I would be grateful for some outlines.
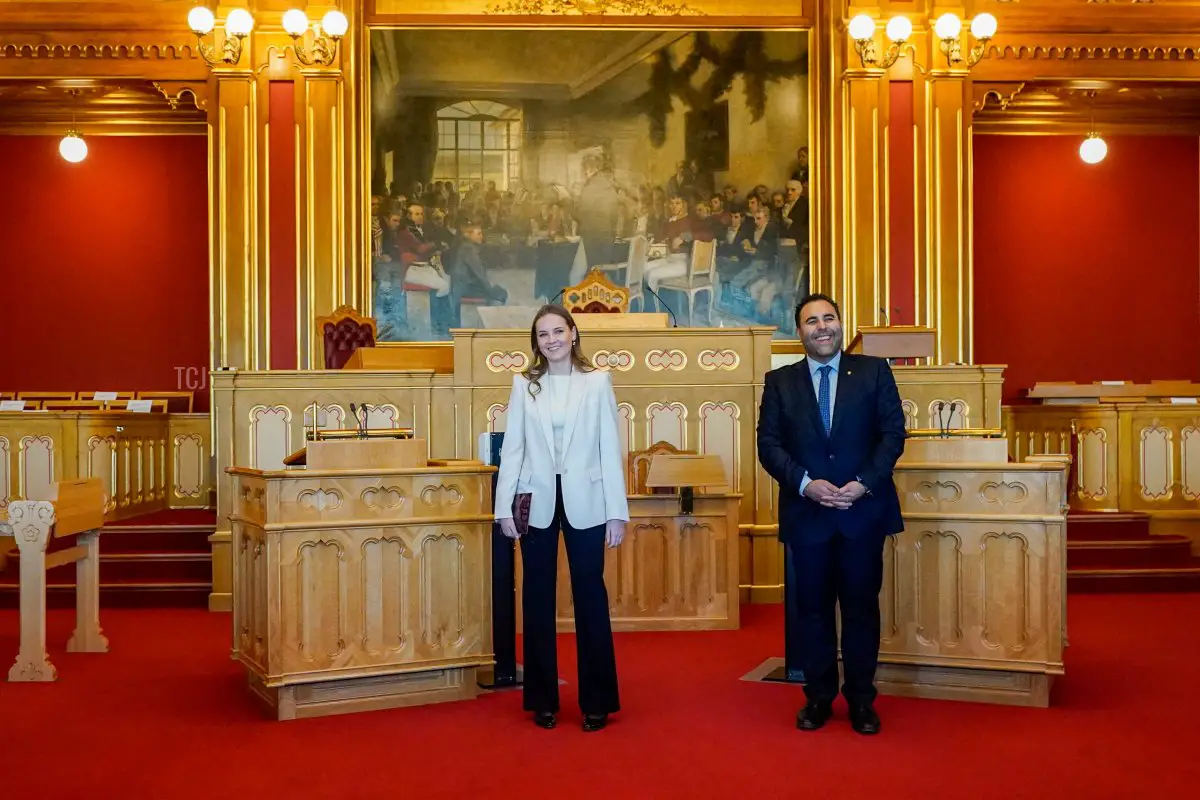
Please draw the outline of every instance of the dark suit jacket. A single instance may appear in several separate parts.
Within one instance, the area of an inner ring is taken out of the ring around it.
[[[852,538],[871,533],[889,535],[903,531],[899,500],[892,479],[893,469],[903,450],[906,435],[900,397],[890,368],[885,359],[843,353],[837,383],[831,432],[825,434],[807,361],[803,361],[767,372],[757,432],[759,461],[779,485],[779,529],[781,541],[798,544],[826,542],[838,532]],[[839,487],[858,478],[870,492],[846,510],[827,508],[800,494],[800,484],[806,472],[810,480],[824,479]]]

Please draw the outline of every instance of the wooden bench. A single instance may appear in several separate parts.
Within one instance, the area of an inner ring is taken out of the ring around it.
[[[67,645],[67,652],[108,652],[108,643],[99,625],[99,555],[98,538],[104,522],[104,497],[100,479],[64,480],[50,485],[46,500],[20,500],[10,502],[6,511],[0,508],[0,569],[4,568],[7,558],[15,556],[20,560],[20,635],[18,656],[7,677],[11,682],[54,681],[57,675],[46,650],[46,616],[47,570],[63,564],[76,563],[76,627]],[[73,546],[47,554],[47,549],[52,536],[56,538],[73,537]]]

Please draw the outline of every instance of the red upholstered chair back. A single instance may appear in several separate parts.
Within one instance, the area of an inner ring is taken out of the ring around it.
[[[355,351],[361,347],[373,347],[376,343],[376,323],[374,319],[360,316],[351,306],[341,306],[329,316],[318,318],[317,322],[321,333],[324,351],[324,364],[326,369],[342,369]]]

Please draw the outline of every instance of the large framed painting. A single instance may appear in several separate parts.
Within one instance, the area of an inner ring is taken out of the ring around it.
[[[809,286],[810,227],[808,161],[811,110],[807,32],[796,30],[658,30],[541,27],[537,29],[370,29],[370,82],[372,310],[383,342],[446,340],[452,327],[525,327],[536,309],[596,269],[630,292],[630,310],[668,311],[681,326],[774,325],[780,337],[795,338],[792,307]]]

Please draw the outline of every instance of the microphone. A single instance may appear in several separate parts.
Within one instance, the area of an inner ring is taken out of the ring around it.
[[[649,287],[647,282],[644,286],[662,307],[666,309],[672,321],[672,328],[678,327],[676,315],[669,305],[660,297],[656,291]]]
[[[355,428],[357,431],[359,427],[358,422],[358,417],[357,408],[355,403],[351,402],[349,405],[350,410],[355,422]]]
[[[361,420],[359,424],[359,429],[361,438],[367,438],[368,409],[368,405],[364,403],[359,404],[359,409],[362,413]]]
[[[945,407],[945,402],[938,400],[935,407],[937,416],[937,421],[939,433],[944,439],[946,435],[945,419],[944,421],[943,411]]]
[[[884,326],[890,326],[890,324],[886,310],[882,306],[877,310],[879,310],[882,317]]]
[[[548,302],[548,304],[554,304],[563,296],[566,287],[562,288]]]

